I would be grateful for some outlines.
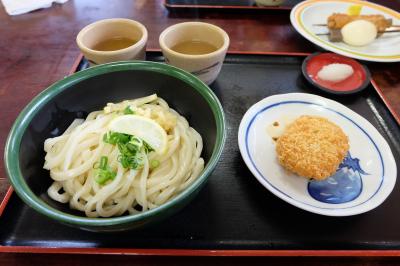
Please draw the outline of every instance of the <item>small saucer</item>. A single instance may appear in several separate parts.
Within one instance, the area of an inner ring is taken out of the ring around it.
[[[361,64],[355,60],[350,58],[333,53],[318,53],[313,54],[309,56],[303,61],[302,68],[302,72],[304,76],[312,85],[321,90],[329,93],[336,94],[351,94],[359,92],[363,90],[367,87],[370,82],[371,75],[367,67]],[[334,63],[338,63],[350,65],[353,68],[354,72],[351,76],[344,80],[339,82],[335,82],[327,81],[322,80],[317,77],[318,72],[325,66]]]

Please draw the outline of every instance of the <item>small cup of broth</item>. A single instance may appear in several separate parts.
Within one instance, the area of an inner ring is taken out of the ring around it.
[[[77,44],[85,57],[89,61],[91,66],[111,62],[127,60],[145,60],[145,52],[148,35],[146,28],[140,23],[134,20],[118,18],[113,19],[107,19],[98,21],[88,25],[81,30],[77,36],[76,40]]]
[[[217,77],[220,71],[230,42],[228,34],[221,28],[208,23],[198,22],[185,22],[170,26],[162,32],[159,38],[159,43],[163,53],[166,63],[177,67],[187,71],[193,74],[208,85],[212,83]]]

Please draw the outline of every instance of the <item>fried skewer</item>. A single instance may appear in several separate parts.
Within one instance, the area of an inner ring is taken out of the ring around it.
[[[393,33],[400,32],[400,30],[386,30],[391,27],[395,28],[400,28],[400,25],[393,26],[392,19],[387,19],[382,15],[351,15],[340,13],[334,13],[327,18],[327,24],[313,24],[316,26],[325,26],[329,29],[329,33],[323,33],[315,34],[320,36],[324,35],[328,35],[330,41],[335,42],[343,42],[343,37],[341,31],[342,28],[349,23],[353,22],[357,20],[364,20],[369,22],[375,25],[378,34],[377,37],[381,36],[384,33]]]
[[[379,32],[380,34],[387,33],[399,33],[400,31],[400,30],[386,30],[388,31],[380,32]],[[321,36],[329,35],[332,33],[330,32],[328,33],[316,33],[316,35]]]
[[[392,19],[387,19],[382,15],[363,15],[353,16],[346,14],[339,13],[335,13],[330,16],[329,16],[327,21],[327,25],[329,29],[341,29],[347,24],[353,21],[358,20],[364,20],[368,21],[372,23],[376,26],[378,32],[383,32],[388,28],[392,26]]]
[[[311,24],[314,26],[319,26],[326,27],[329,25],[327,24]],[[391,25],[392,28],[400,28],[400,25]]]

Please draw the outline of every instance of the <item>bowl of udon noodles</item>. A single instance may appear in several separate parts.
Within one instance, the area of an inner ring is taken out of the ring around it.
[[[79,228],[94,231],[114,231],[132,229],[152,224],[174,214],[188,204],[202,188],[219,160],[225,141],[225,122],[223,110],[218,99],[209,87],[189,73],[169,65],[154,62],[133,61],[104,64],[80,71],[55,83],[38,95],[25,107],[17,118],[9,134],[5,149],[5,167],[13,188],[20,198],[33,209],[53,220]]]

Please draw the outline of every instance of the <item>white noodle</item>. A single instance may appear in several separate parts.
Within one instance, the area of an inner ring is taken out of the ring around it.
[[[159,206],[172,199],[194,182],[204,168],[204,160],[200,157],[203,147],[202,138],[194,129],[190,127],[186,119],[170,108],[166,102],[155,94],[146,97],[117,103],[108,103],[103,111],[96,111],[89,114],[86,120],[76,119],[61,136],[47,139],[44,144],[44,149],[46,153],[44,168],[50,171],[50,175],[54,181],[48,190],[48,195],[53,199],[62,203],[69,203],[70,207],[84,212],[89,217],[108,217],[121,215],[127,213],[131,214],[145,211]],[[118,159],[120,154],[117,146],[105,143],[102,136],[107,133],[107,124],[128,106],[137,114],[152,119],[165,129],[168,135],[167,150],[163,155],[152,152],[148,154],[143,153],[143,166],[138,169],[124,169]],[[116,173],[115,178],[102,185],[96,182],[96,170],[92,168],[95,163],[100,161],[101,156],[107,156],[109,165]],[[159,165],[152,170],[151,165],[152,160],[158,161]]]

